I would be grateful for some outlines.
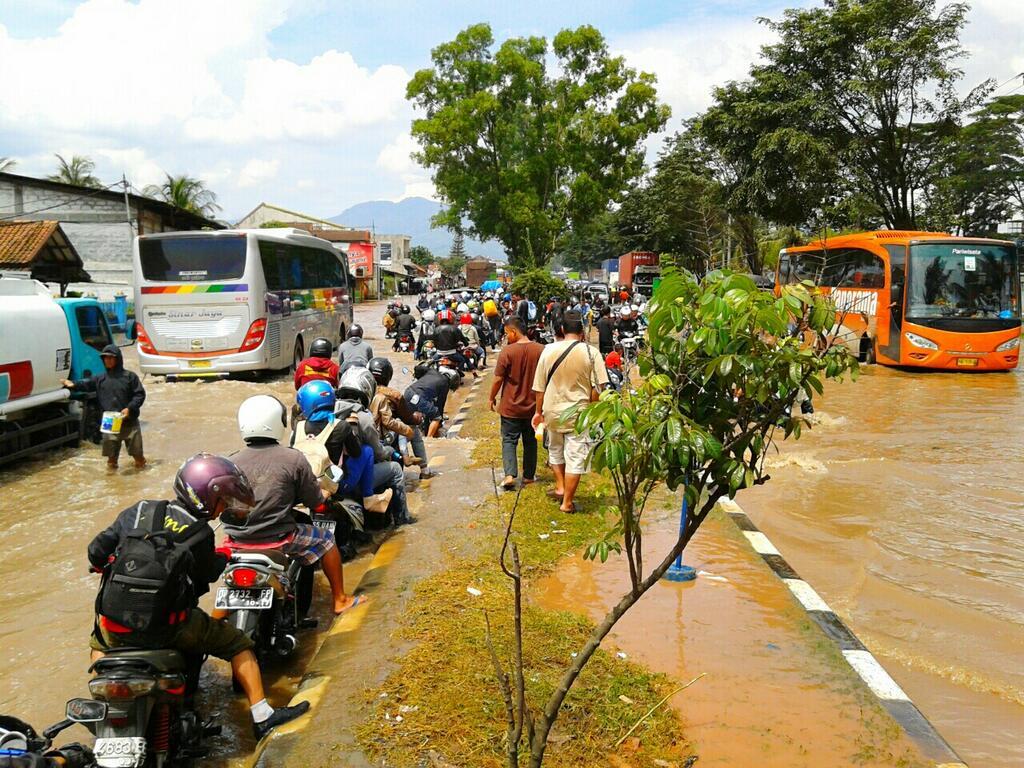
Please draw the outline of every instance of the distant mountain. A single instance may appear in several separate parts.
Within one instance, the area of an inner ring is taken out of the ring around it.
[[[349,208],[338,215],[330,218],[332,222],[360,229],[372,229],[381,234],[403,234],[411,236],[411,245],[424,245],[440,258],[448,255],[454,235],[445,229],[432,229],[430,225],[431,219],[441,208],[440,203],[421,197],[410,197],[397,202],[385,201],[372,201],[360,203]],[[499,261],[506,261],[504,250],[498,242],[481,243],[466,237],[465,244],[466,252],[470,257],[480,255]]]

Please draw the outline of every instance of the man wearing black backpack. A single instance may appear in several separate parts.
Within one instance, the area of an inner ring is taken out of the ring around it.
[[[104,574],[96,604],[97,618],[90,644],[95,658],[116,647],[172,648],[189,655],[212,655],[230,662],[233,673],[248,697],[257,740],[274,728],[303,714],[308,708],[306,701],[294,707],[272,708],[266,700],[252,641],[236,627],[213,619],[198,607],[198,600],[220,576],[231,556],[230,550],[215,547],[214,534],[209,522],[223,515],[225,519],[244,520],[254,501],[254,493],[245,475],[227,458],[201,453],[184,462],[174,480],[174,501],[142,501],[120,513],[113,524],[96,536],[88,547],[88,557],[93,569]]]

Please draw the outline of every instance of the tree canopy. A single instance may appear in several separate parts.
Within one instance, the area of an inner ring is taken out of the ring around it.
[[[410,261],[419,266],[426,267],[435,261],[433,253],[426,246],[419,245],[410,247],[409,254]]]
[[[643,171],[643,141],[667,122],[669,109],[657,101],[654,76],[628,68],[621,57],[610,56],[604,37],[590,25],[558,32],[550,46],[544,37],[510,38],[497,47],[489,24],[473,25],[432,51],[433,68],[418,71],[407,87],[407,96],[424,114],[412,124],[412,134],[421,146],[416,158],[433,172],[434,183],[445,204],[434,223],[460,232],[468,220],[468,233],[481,240],[499,240],[504,246],[514,268],[545,265],[554,256],[566,231],[605,210]]]
[[[165,173],[165,181],[161,184],[147,186],[144,191],[144,195],[157,199],[162,200],[182,210],[212,219],[221,209],[217,202],[217,195],[206,187],[205,183],[199,179],[185,174],[175,176]]]
[[[861,225],[877,221],[894,228],[916,228],[927,193],[943,174],[944,140],[955,133],[965,115],[977,107],[989,84],[982,85],[960,98],[955,88],[963,73],[956,66],[964,51],[958,40],[968,6],[957,2],[938,9],[935,0],[827,0],[823,7],[787,10],[780,21],[765,21],[779,37],[777,42],[762,49],[763,62],[752,65],[749,79],[716,88],[714,104],[697,123],[702,134],[738,172],[730,191],[733,201],[777,223],[799,225],[820,220]]]
[[[54,154],[58,161],[58,167],[56,172],[46,178],[53,181],[78,186],[97,188],[103,187],[102,182],[93,173],[95,169],[95,164],[89,157],[74,155],[68,160],[59,154]]]

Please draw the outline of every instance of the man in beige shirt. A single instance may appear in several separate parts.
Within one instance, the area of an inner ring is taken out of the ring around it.
[[[561,501],[560,510],[567,513],[576,512],[574,498],[582,476],[588,469],[591,444],[585,437],[575,433],[573,419],[565,416],[573,406],[584,405],[597,399],[599,393],[609,382],[602,356],[582,340],[583,322],[579,312],[569,311],[563,316],[564,340],[546,346],[539,360],[532,388],[536,394],[536,408],[532,423],[535,429],[543,421],[549,433],[549,461],[555,476],[555,496]]]

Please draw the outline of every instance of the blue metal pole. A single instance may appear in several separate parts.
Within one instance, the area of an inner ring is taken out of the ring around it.
[[[675,561],[666,572],[663,577],[669,581],[678,582],[690,581],[695,579],[697,575],[695,569],[682,563],[682,552],[680,552]],[[680,537],[685,533],[688,513],[688,506],[685,492],[685,488],[681,507],[680,526],[679,531]]]

